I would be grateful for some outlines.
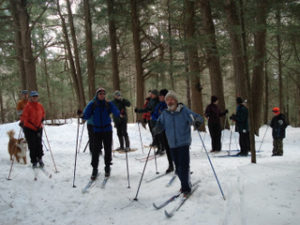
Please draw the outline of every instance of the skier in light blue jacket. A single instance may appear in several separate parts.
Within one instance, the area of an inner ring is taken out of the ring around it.
[[[168,108],[164,111],[162,113],[158,119],[154,131],[157,134],[165,131],[168,141],[173,161],[174,161],[176,172],[181,182],[181,190],[185,196],[189,195],[191,191],[190,178],[190,159],[189,150],[191,143],[191,130],[190,126],[193,125],[195,129],[199,130],[201,125],[203,122],[203,117],[193,112],[188,108],[181,103],[178,102],[177,94],[173,91],[169,91],[165,98]]]

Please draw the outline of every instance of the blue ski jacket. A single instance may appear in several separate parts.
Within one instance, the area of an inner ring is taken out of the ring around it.
[[[161,101],[163,102],[159,102],[159,104],[157,104],[151,116],[151,119],[155,121],[157,121],[162,112],[167,109],[167,105],[165,101]]]
[[[170,148],[176,148],[189,145],[191,144],[191,127],[190,127],[193,123],[193,119],[191,118],[191,114],[194,118],[194,119],[202,123],[203,123],[203,117],[195,113],[179,102],[176,111],[164,110],[158,119],[154,131],[156,133],[160,133],[164,130],[166,134]]]
[[[103,132],[112,131],[111,121],[110,114],[113,113],[115,117],[119,117],[120,116],[120,112],[117,108],[112,102],[108,102],[104,100],[100,101],[96,95],[93,100],[91,100],[85,108],[84,111],[83,115],[83,119],[87,120],[92,119],[93,121],[94,131],[97,132]]]

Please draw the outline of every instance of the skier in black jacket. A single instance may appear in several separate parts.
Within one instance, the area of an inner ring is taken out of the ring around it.
[[[228,109],[223,112],[221,112],[217,104],[218,104],[218,98],[215,96],[211,96],[211,104],[208,105],[205,111],[205,116],[208,117],[208,126],[211,138],[212,145],[212,149],[211,152],[220,152],[221,150],[221,133],[222,129],[221,126],[220,117],[226,115],[224,114],[228,113]]]
[[[280,111],[279,107],[274,107],[272,111],[275,115],[272,119],[270,126],[272,127],[273,145],[273,152],[272,156],[282,156],[283,154],[283,138],[285,138],[285,130],[288,125],[288,124],[286,121],[284,114],[280,113]]]
[[[127,125],[128,119],[126,107],[130,107],[131,103],[126,99],[122,98],[121,92],[117,90],[117,91],[114,92],[114,100],[111,102],[118,108],[120,112],[120,117],[113,115],[113,119],[117,130],[117,135],[119,140],[120,146],[117,150],[124,150],[128,151],[130,148],[130,143],[127,131]],[[124,139],[125,141],[125,149],[124,146]]]
[[[237,155],[243,156],[247,156],[250,149],[249,129],[248,122],[248,109],[243,104],[244,101],[243,100],[241,97],[237,97],[236,101],[237,103],[237,107],[236,114],[234,114],[229,118],[232,120],[236,122],[236,131],[239,132],[239,142],[241,150]]]

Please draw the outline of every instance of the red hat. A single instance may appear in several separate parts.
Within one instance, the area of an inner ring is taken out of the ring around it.
[[[272,112],[276,113],[274,114],[279,114],[280,112],[280,108],[278,107],[274,107],[272,110]]]

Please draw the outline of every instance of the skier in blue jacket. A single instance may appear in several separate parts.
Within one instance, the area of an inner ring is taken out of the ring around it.
[[[191,143],[191,130],[190,126],[194,125],[195,129],[199,130],[201,125],[203,122],[203,118],[199,115],[193,112],[181,103],[178,103],[178,99],[176,93],[173,91],[169,91],[165,98],[166,103],[168,108],[164,110],[158,119],[154,132],[159,133],[165,131],[173,160],[175,165],[176,174],[177,174],[181,182],[181,191],[187,196],[191,192],[190,175],[190,157],[189,150]],[[193,116],[194,120],[191,118]]]
[[[105,169],[104,167],[106,177],[110,177],[110,168],[112,157],[112,128],[110,114],[113,113],[115,117],[120,117],[120,113],[116,106],[111,102],[105,100],[106,92],[104,88],[99,88],[96,92],[95,98],[91,101],[88,104],[84,110],[83,117],[84,120],[87,120],[93,117],[93,126],[94,132],[93,139],[93,145],[91,150],[92,156],[91,164],[93,168],[91,179],[95,180],[98,174],[99,157],[103,142],[104,149],[105,155],[104,153]]]

